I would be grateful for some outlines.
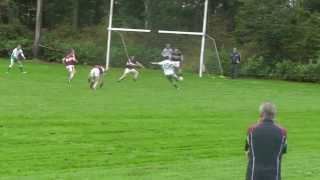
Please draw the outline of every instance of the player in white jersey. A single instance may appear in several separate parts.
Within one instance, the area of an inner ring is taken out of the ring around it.
[[[179,89],[177,82],[180,80],[181,80],[176,74],[175,70],[179,65],[179,63],[168,59],[160,62],[153,62],[150,64],[159,65],[162,67],[164,74],[168,79],[173,86],[177,89]]]
[[[144,66],[140,63],[137,61],[136,61],[134,56],[131,56],[126,63],[126,67],[123,74],[122,75],[118,80],[118,82],[122,81],[123,80],[127,77],[128,74],[133,74],[133,80],[136,81],[138,79],[139,73],[137,69],[139,67],[144,68]]]
[[[88,79],[89,85],[90,83],[90,88],[94,90],[96,90],[98,86],[101,88],[102,88],[103,84],[103,79],[105,71],[105,69],[101,66],[99,65],[95,65],[90,71]]]
[[[22,73],[27,73],[24,70],[23,65],[21,61],[23,59],[25,60],[26,59],[22,49],[21,45],[18,45],[13,51],[11,55],[9,68],[8,69],[7,73],[9,73],[12,68],[13,67],[15,62],[17,62],[19,66],[19,68]]]

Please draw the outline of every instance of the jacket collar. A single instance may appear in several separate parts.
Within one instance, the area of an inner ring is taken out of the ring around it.
[[[263,119],[261,123],[274,123],[274,121],[270,119],[265,119],[264,121]]]

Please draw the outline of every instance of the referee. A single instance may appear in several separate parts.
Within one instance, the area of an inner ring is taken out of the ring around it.
[[[281,180],[281,162],[282,156],[287,150],[287,134],[286,130],[282,128],[275,124],[273,120],[275,116],[276,112],[276,108],[273,104],[269,102],[264,102],[260,107],[260,122],[253,126],[248,129],[247,137],[245,146],[245,150],[249,160],[247,169],[246,180]]]

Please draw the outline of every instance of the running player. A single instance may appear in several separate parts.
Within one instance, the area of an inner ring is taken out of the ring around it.
[[[90,71],[88,79],[89,85],[90,83],[90,87],[92,90],[96,90],[98,86],[101,88],[103,87],[103,79],[105,71],[105,69],[100,65],[95,65]]]
[[[139,73],[137,70],[138,67],[144,68],[144,66],[140,63],[137,61],[136,61],[134,56],[131,56],[126,63],[126,67],[123,74],[118,80],[118,82],[122,81],[123,80],[127,77],[128,74],[133,74],[133,80],[136,81],[138,79]]]
[[[179,63],[168,59],[160,62],[153,62],[150,64],[159,65],[162,67],[164,74],[173,86],[177,89],[179,89],[177,82],[181,79],[176,75],[175,70],[179,65]]]
[[[14,65],[15,62],[18,63],[20,71],[23,73],[27,73],[24,70],[23,65],[21,61],[23,59],[25,60],[26,59],[22,49],[21,45],[18,45],[12,52],[10,60],[10,63],[7,73],[9,73]]]
[[[171,56],[171,60],[177,62],[178,64],[177,69],[176,67],[177,74],[179,77],[179,78],[183,79],[182,76],[182,64],[184,60],[184,57],[182,53],[179,49],[174,49],[174,50]]]
[[[74,49],[70,49],[69,53],[62,59],[62,61],[66,68],[69,74],[68,79],[68,83],[70,83],[74,77],[74,76],[76,72],[75,68],[75,64],[78,62],[76,58]]]

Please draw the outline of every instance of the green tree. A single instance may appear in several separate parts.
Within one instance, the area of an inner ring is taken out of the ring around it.
[[[235,33],[235,37],[238,43],[246,46],[249,44],[255,48],[250,50],[258,55],[265,56],[267,60],[288,59],[298,61],[307,61],[316,55],[318,50],[318,45],[320,41],[319,33],[320,29],[320,19],[316,17],[317,16],[299,7],[295,8],[290,6],[287,1],[281,0],[244,0],[238,15]]]

